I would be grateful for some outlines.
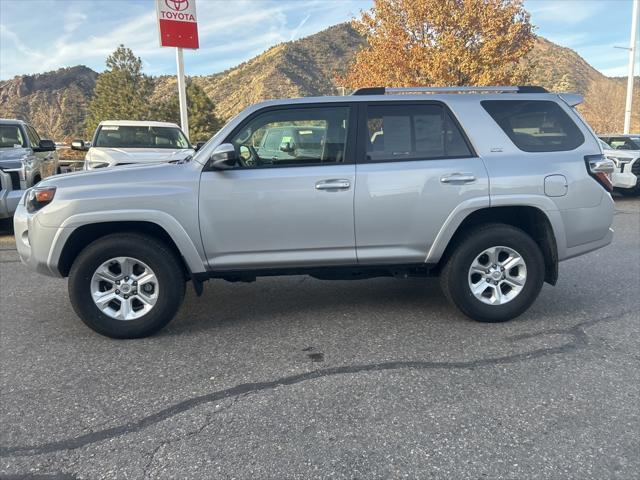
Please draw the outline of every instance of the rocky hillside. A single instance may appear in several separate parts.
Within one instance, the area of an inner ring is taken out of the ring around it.
[[[335,74],[345,70],[358,49],[364,45],[364,39],[347,23],[337,25],[303,39],[276,45],[254,58],[224,72],[193,78],[215,102],[217,116],[226,120],[246,106],[265,99],[317,95],[340,94],[339,88],[334,82]],[[22,76],[0,83],[0,116],[29,119],[44,134],[56,139],[83,134],[82,125],[88,101],[95,85],[97,74],[83,65],[39,75]],[[573,50],[555,44],[543,38],[538,38],[534,48],[522,61],[528,64],[531,75],[530,83],[540,85],[554,91],[577,91],[587,96],[587,103],[599,99],[601,91],[612,91],[619,97],[623,82],[619,79],[606,77],[591,66]],[[176,91],[176,77],[164,76],[155,78],[156,86],[153,100],[165,98]]]
[[[27,120],[33,123],[41,135],[59,140],[68,136],[81,134],[83,130],[82,126],[86,113],[88,101],[93,92],[98,74],[86,66],[77,66],[69,68],[63,68],[55,71],[42,74],[19,76],[7,81],[0,82],[0,118],[17,118]]]

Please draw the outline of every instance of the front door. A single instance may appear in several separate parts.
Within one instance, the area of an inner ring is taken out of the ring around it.
[[[279,268],[330,265],[348,265],[356,263],[353,207],[355,182],[354,147],[353,143],[355,127],[353,108],[346,104],[319,104],[294,107],[272,107],[254,113],[223,142],[234,144],[238,158],[235,168],[221,171],[203,171],[201,178],[199,212],[202,237],[210,268],[216,270]],[[282,155],[269,155],[263,147],[265,137],[313,129],[315,144],[296,144],[293,136],[287,134],[287,141],[274,140],[273,144],[283,145]]]

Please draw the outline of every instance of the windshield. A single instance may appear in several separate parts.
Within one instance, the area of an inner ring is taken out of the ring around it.
[[[608,144],[614,149],[619,150],[640,150],[640,137],[634,137],[613,137],[608,140]]]
[[[187,149],[192,148],[185,136],[179,128],[173,127],[133,126],[103,125],[99,130],[94,146],[99,147],[122,148],[155,148],[178,149]]]
[[[26,147],[25,142],[22,133],[21,129],[16,125],[0,125],[0,148],[9,148]]]

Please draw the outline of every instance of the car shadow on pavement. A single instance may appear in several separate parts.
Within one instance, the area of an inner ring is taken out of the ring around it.
[[[436,278],[421,278],[405,279],[383,278],[347,281],[325,281],[306,277],[263,278],[254,283],[243,285],[231,284],[221,280],[207,282],[202,298],[195,297],[189,284],[182,312],[159,335],[179,335],[214,329],[229,325],[240,325],[253,323],[276,322],[298,323],[302,321],[323,322],[369,314],[371,322],[394,317],[400,320],[406,315],[414,316],[418,313],[433,318],[439,318],[448,322],[456,318],[463,322],[466,318],[447,303]]]

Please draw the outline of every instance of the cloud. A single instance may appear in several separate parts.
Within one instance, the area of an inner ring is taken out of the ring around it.
[[[76,31],[80,26],[85,25],[88,18],[86,14],[81,12],[74,9],[69,11],[65,16],[63,24],[63,29],[66,34],[70,34]]]
[[[564,25],[576,25],[594,17],[604,9],[608,8],[605,2],[590,1],[560,0],[537,0],[535,1],[528,1],[525,6],[530,13],[534,24],[541,23],[556,23]]]
[[[309,19],[311,15],[311,13],[309,13],[303,18],[297,26],[292,32],[289,39],[290,41],[295,40],[299,30],[304,26]]]

